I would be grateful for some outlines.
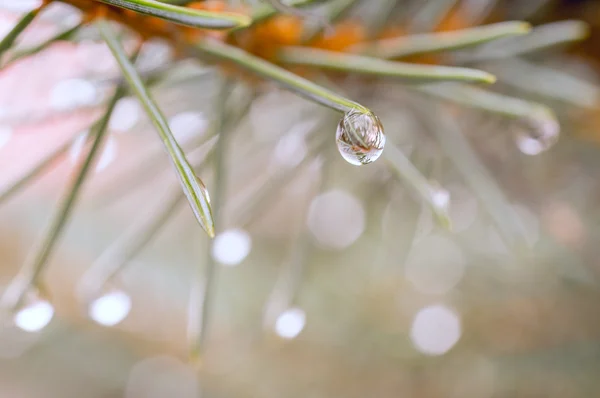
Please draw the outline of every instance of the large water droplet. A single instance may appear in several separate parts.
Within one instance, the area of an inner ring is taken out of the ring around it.
[[[336,141],[338,149],[343,158],[351,164],[359,166],[370,163],[378,159],[382,153],[386,139],[383,131],[383,127],[378,117],[371,112],[366,113],[356,110],[352,110],[344,115],[338,126],[336,133]]]
[[[539,154],[547,150],[557,142],[559,137],[560,127],[558,122],[552,114],[545,113],[535,114],[522,119],[518,122],[518,127],[516,131],[516,142],[517,146],[521,152],[527,155],[534,156]]]

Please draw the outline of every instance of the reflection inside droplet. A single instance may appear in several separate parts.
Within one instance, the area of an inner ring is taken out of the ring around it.
[[[542,113],[544,114],[535,115],[522,119],[518,123],[519,125],[516,131],[516,144],[520,151],[526,155],[535,156],[547,150],[555,144],[558,140],[560,131],[560,127],[557,120],[550,114]]]
[[[352,110],[344,115],[338,125],[336,133],[336,141],[339,152],[346,161],[353,165],[362,165],[370,163],[378,159],[382,153],[386,139],[383,131],[383,127],[377,116],[372,113],[366,113],[355,110]]]
[[[306,315],[304,311],[298,308],[291,308],[281,313],[278,317],[275,324],[275,330],[278,335],[283,338],[288,339],[292,339],[298,336],[303,329],[305,325],[306,319]]]
[[[98,298],[92,302],[89,308],[89,316],[96,322],[105,326],[114,326],[123,321],[130,311],[131,307],[131,299],[127,294],[121,291],[113,291]]]
[[[25,331],[30,332],[38,332],[48,325],[54,314],[54,308],[50,302],[36,297],[35,299],[30,301],[15,313],[14,322],[16,326]]]

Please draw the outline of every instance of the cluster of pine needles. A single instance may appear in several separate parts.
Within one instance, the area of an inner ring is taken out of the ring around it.
[[[535,28],[523,21],[485,23],[485,17],[475,18],[467,26],[444,19],[455,6],[454,1],[429,2],[411,16],[412,25],[395,26],[393,19],[402,7],[394,0],[365,1],[373,4],[371,21],[358,21],[344,18],[359,1],[353,0],[312,1],[308,0],[272,0],[244,4],[222,0],[190,1],[178,0],[62,0],[84,12],[81,22],[34,47],[19,51],[11,51],[20,35],[55,0],[47,0],[39,7],[26,14],[0,42],[1,71],[10,64],[43,51],[58,41],[73,40],[82,29],[94,29],[108,46],[122,73],[101,116],[93,125],[87,139],[91,144],[84,159],[77,166],[45,234],[5,291],[1,303],[5,316],[23,306],[32,291],[43,291],[43,274],[106,139],[109,120],[117,102],[126,95],[135,95],[153,124],[179,178],[180,186],[150,220],[135,226],[109,248],[98,261],[90,283],[98,289],[128,263],[160,229],[176,207],[186,198],[197,221],[211,239],[219,229],[218,217],[223,199],[223,184],[227,177],[224,168],[228,131],[232,129],[236,118],[226,114],[216,115],[215,134],[195,148],[183,148],[175,138],[163,113],[152,96],[150,88],[161,80],[164,71],[177,62],[193,59],[218,69],[225,96],[234,84],[259,85],[268,80],[309,100],[345,115],[357,111],[372,115],[371,110],[343,93],[338,81],[350,75],[360,77],[368,82],[378,79],[395,79],[416,95],[424,95],[433,99],[432,108],[445,121],[438,138],[442,147],[452,148],[453,161],[467,183],[476,192],[508,247],[518,256],[527,255],[527,241],[518,218],[497,186],[486,182],[492,180],[458,128],[451,114],[436,104],[445,102],[499,116],[525,131],[528,138],[545,150],[557,140],[560,126],[553,112],[543,104],[498,93],[492,89],[497,78],[491,73],[467,66],[532,52],[585,39],[586,25],[577,21],[565,21]],[[388,141],[381,158],[394,176],[412,191],[417,199],[430,207],[442,227],[452,229],[446,203],[437,201],[440,188],[422,173],[394,142]],[[154,38],[165,39],[175,51],[174,63],[143,74],[136,68],[136,59],[145,42]],[[208,260],[197,299],[199,319],[194,348],[200,351],[206,331],[214,263]],[[0,200],[5,201],[38,177],[69,149],[66,144],[42,160],[29,172],[0,194]],[[202,181],[202,170],[212,163],[215,186],[209,190]],[[133,51],[126,51],[122,37],[134,38],[137,43]],[[439,65],[444,60],[454,61],[462,66]],[[346,172],[353,173],[353,165]]]

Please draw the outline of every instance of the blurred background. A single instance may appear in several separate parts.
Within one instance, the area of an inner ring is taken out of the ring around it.
[[[394,143],[435,186],[434,203],[451,215],[452,232],[440,227],[431,211],[382,161],[363,167],[352,166],[339,157],[334,138],[339,115],[268,83],[257,86],[238,81],[224,103],[228,141],[225,162],[226,178],[217,182],[209,165],[198,170],[211,193],[222,183],[217,235],[212,246],[185,203],[172,201],[177,179],[148,118],[134,97],[120,99],[108,126],[110,134],[43,277],[43,285],[4,326],[0,335],[0,395],[7,397],[344,397],[600,397],[600,304],[599,274],[600,126],[598,61],[600,6],[596,1],[431,0],[398,2],[399,28],[420,32],[458,29],[489,22],[519,19],[533,23],[532,40],[510,38],[495,46],[445,53],[417,61],[475,66],[497,75],[496,92],[546,104],[558,114],[561,136],[537,136],[525,125],[495,115],[441,102],[394,81],[322,76],[375,111],[385,126],[388,141]],[[5,287],[42,237],[85,146],[85,135],[119,78],[118,68],[93,28],[0,70],[0,193],[54,152],[61,154],[41,176],[0,206],[0,279]],[[141,71],[166,70],[165,78],[152,89],[180,143],[210,144],[219,104],[220,78],[216,71],[196,61],[175,62],[169,43],[153,40],[145,45],[137,65]],[[29,48],[80,22],[79,11],[60,3],[51,5],[24,34],[14,52]],[[213,292],[201,362],[193,366],[187,360],[198,314],[195,298],[207,261],[218,264],[207,288]],[[34,0],[0,0],[0,37],[7,33],[24,13],[40,4]],[[148,233],[155,226],[160,229],[136,255],[124,259],[113,243]],[[525,254],[512,250],[501,230],[511,220],[532,249]],[[581,34],[552,23],[578,19],[590,24],[590,37],[580,42]],[[357,20],[384,7],[385,1],[362,2],[348,17]],[[209,148],[200,146],[199,159]]]

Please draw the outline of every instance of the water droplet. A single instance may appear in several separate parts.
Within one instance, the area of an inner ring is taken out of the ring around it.
[[[281,337],[287,339],[292,339],[298,336],[304,328],[306,321],[306,314],[302,309],[296,308],[291,308],[281,313],[278,317],[275,324],[275,332]]]
[[[98,323],[105,326],[114,326],[124,320],[129,313],[131,308],[131,298],[124,292],[117,290],[108,293],[98,298],[92,302],[89,308],[89,316]]]
[[[516,142],[517,146],[521,152],[527,155],[534,156],[539,154],[547,150],[555,144],[558,140],[560,131],[560,127],[558,122],[552,114],[545,113],[534,114],[528,117],[521,119],[518,123],[518,127],[516,131]]]
[[[431,189],[431,196],[433,204],[442,210],[447,210],[450,204],[450,192],[447,190],[438,186],[433,186]]]
[[[209,205],[210,203],[210,197],[209,192],[206,186],[200,177],[196,176],[195,175],[196,180],[198,183],[201,190],[202,194],[206,199]]]
[[[450,218],[448,213],[449,211],[451,200],[451,196],[450,192],[442,187],[436,182],[432,181],[429,187],[429,193],[433,214],[439,225],[447,229],[451,229],[452,227]],[[423,221],[427,230],[431,229],[434,225],[429,225],[430,219],[428,220],[424,218]]]
[[[200,208],[192,207],[197,220],[199,221],[202,227],[212,239],[214,236],[214,225],[212,209],[210,202],[211,201],[210,196],[208,190],[201,179],[197,176],[195,176],[199,189],[200,198],[204,198],[204,200],[200,200]]]
[[[49,324],[54,315],[54,308],[48,300],[41,298],[37,293],[33,293],[26,301],[16,312],[14,318],[14,322],[17,327],[27,332],[37,332],[41,330]]]
[[[442,305],[433,305],[421,309],[416,315],[413,321],[410,332],[410,337],[416,349],[426,355],[434,356],[446,354],[459,340],[461,335],[461,323],[457,314],[452,310]]]
[[[352,110],[344,115],[338,126],[336,133],[336,141],[339,152],[346,161],[353,165],[363,165],[368,164],[378,159],[382,153],[386,139],[383,131],[383,127],[378,117],[371,112],[366,113],[356,110]]]
[[[251,250],[252,242],[250,235],[245,231],[241,229],[230,229],[219,234],[215,237],[212,248],[212,255],[214,259],[223,265],[230,266],[234,266],[239,264],[247,257]]]

